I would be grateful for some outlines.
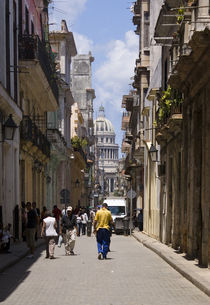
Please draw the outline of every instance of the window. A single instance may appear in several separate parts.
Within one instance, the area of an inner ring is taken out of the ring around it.
[[[112,215],[116,215],[120,216],[121,215],[125,215],[125,207],[123,206],[109,206],[109,209]],[[114,179],[111,179],[111,188],[112,190],[110,191],[113,191],[114,187]]]
[[[143,88],[143,100],[145,100],[148,89],[149,88]]]
[[[17,19],[17,13],[16,2],[13,0],[13,49],[14,61],[13,59],[14,65],[14,100],[16,103],[18,99],[18,95],[17,78],[17,63],[18,65],[17,58],[17,22],[16,17]]]
[[[31,23],[31,35],[34,35],[34,24],[32,20]]]
[[[103,137],[102,139],[101,137],[101,143],[105,142],[104,141]]]
[[[5,19],[6,25],[5,23],[6,29],[6,64],[6,88],[10,95],[11,91],[10,76],[10,12],[9,1],[6,1],[5,10]]]
[[[25,5],[25,34],[29,34],[29,11],[27,7]]]
[[[149,12],[144,12],[144,48],[148,48],[149,46],[149,35],[150,37],[149,32]]]
[[[167,86],[168,72],[168,62],[166,58],[164,66],[164,89],[167,90]]]
[[[106,138],[106,143],[108,143],[108,138]]]
[[[23,19],[22,14],[22,0],[19,0],[18,3],[19,15],[18,13],[19,23],[19,35],[22,36],[22,17]]]

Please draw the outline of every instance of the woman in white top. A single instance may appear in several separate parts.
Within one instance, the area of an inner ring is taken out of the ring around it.
[[[57,226],[56,219],[53,217],[51,217],[51,213],[49,212],[46,213],[46,218],[43,219],[43,224],[41,233],[41,237],[45,237],[46,241],[46,258],[54,259],[55,240],[57,236],[57,231],[56,233]]]

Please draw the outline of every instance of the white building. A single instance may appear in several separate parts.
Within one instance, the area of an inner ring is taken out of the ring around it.
[[[102,194],[106,193],[110,193],[114,192],[115,187],[117,170],[119,161],[118,156],[119,145],[115,143],[115,132],[112,123],[105,117],[104,108],[102,105],[99,109],[99,114],[98,118],[94,122],[94,132],[96,144],[95,150],[96,170],[96,178],[97,182],[101,185],[101,190]]]

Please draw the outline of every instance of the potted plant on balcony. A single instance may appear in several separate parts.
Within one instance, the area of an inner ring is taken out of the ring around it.
[[[79,149],[80,147],[84,148],[86,147],[88,143],[86,139],[84,138],[79,138],[78,136],[74,136],[71,140],[72,147],[76,149]]]
[[[174,89],[169,86],[168,86],[166,91],[164,91],[163,90],[162,95],[159,101],[158,118],[158,122],[159,122],[161,126],[162,124],[166,123],[166,121],[170,116],[173,113],[180,113],[181,109],[180,107],[183,102],[182,93],[177,90]]]

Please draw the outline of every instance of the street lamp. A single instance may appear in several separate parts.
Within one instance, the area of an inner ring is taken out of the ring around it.
[[[149,152],[152,162],[158,162],[158,151],[154,145],[152,143],[149,151]]]
[[[0,142],[4,142],[4,140],[13,140],[16,128],[18,127],[15,123],[12,117],[12,114],[10,114],[8,118],[4,124],[2,125],[3,131],[3,140],[1,141]]]

